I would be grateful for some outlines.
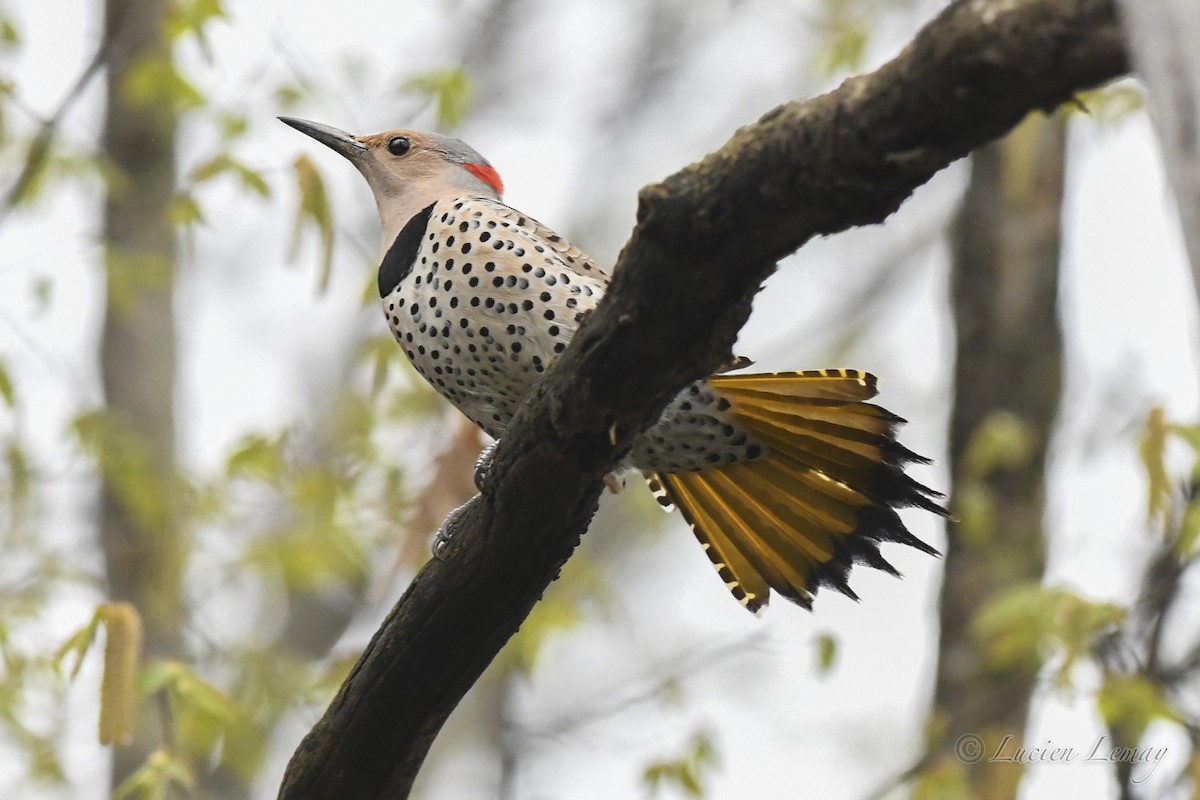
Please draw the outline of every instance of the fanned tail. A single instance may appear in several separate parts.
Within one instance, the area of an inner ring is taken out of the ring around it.
[[[898,574],[878,550],[881,542],[900,542],[935,556],[939,554],[908,531],[894,509],[913,505],[948,518],[949,514],[937,501],[943,496],[904,474],[904,464],[929,462],[896,442],[895,431],[904,420],[878,406],[865,402],[876,394],[875,376],[854,370],[823,370],[788,373],[714,376],[707,382],[731,403],[737,422],[767,447],[763,457],[703,471],[648,475],[651,488],[665,506],[668,501],[679,508],[735,598],[753,612],[767,604],[770,589],[809,609],[816,590],[824,584],[856,599],[846,579],[855,562]]]

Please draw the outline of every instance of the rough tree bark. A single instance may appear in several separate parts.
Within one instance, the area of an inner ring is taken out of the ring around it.
[[[102,139],[103,153],[121,177],[111,184],[105,200],[103,230],[108,298],[100,348],[101,373],[108,410],[122,443],[115,459],[136,459],[122,467],[142,470],[159,496],[152,502],[167,513],[146,513],[107,474],[101,492],[100,529],[110,598],[131,601],[143,617],[146,654],[160,658],[178,653],[183,604],[179,593],[183,561],[181,536],[172,513],[175,464],[174,439],[175,337],[172,298],[176,260],[176,233],[166,214],[176,187],[175,147],[176,115],[169,104],[138,102],[127,91],[128,76],[146,59],[168,60],[171,48],[162,27],[167,4],[127,0],[105,0],[105,48],[109,54],[106,111]],[[131,746],[114,748],[112,780],[115,786],[139,766],[161,737],[150,733],[150,720],[144,719]]]
[[[935,727],[944,731],[940,756],[953,762],[956,742],[963,734],[979,735],[991,753],[1007,735],[1021,742],[1039,663],[999,667],[990,663],[971,626],[981,608],[1005,590],[1041,579],[1045,557],[1043,529],[1046,454],[1059,404],[1062,370],[1062,333],[1057,313],[1066,127],[1062,115],[1053,118],[1031,117],[1011,136],[971,154],[971,180],[952,231],[951,301],[957,333],[954,399],[949,438],[950,466],[953,478],[952,505],[964,519],[958,535],[949,538],[941,599],[939,657],[934,703]],[[1021,764],[983,761],[963,764],[972,793],[983,800],[1014,798],[1023,770]],[[981,461],[981,440],[1002,438],[1009,440]]]
[[[279,792],[282,798],[405,797],[430,743],[454,706],[518,626],[572,552],[594,511],[604,475],[677,390],[714,369],[726,358],[758,288],[780,259],[814,236],[881,221],[938,170],[1014,126],[1032,109],[1053,109],[1077,91],[1125,73],[1127,60],[1110,0],[960,0],[942,11],[896,59],[870,75],[853,78],[828,95],[779,107],[737,133],[722,149],[641,193],[636,227],[618,262],[610,292],[558,363],[522,406],[499,448],[482,495],[452,526],[455,539],[444,559],[429,562],[393,609],[325,714],[295,752]]]

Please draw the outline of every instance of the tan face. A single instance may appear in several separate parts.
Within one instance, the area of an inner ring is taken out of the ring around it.
[[[368,149],[360,158],[352,159],[377,194],[394,195],[401,193],[405,186],[433,179],[448,170],[444,152],[427,136],[419,131],[401,129],[353,138]]]

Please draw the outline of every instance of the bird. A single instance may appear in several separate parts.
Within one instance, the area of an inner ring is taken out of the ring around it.
[[[679,509],[733,597],[752,613],[766,607],[773,592],[810,610],[818,588],[828,587],[857,600],[847,578],[854,563],[899,575],[879,551],[881,543],[900,543],[937,557],[939,552],[909,532],[896,509],[913,506],[949,518],[940,494],[905,473],[908,463],[931,463],[897,442],[896,431],[905,420],[868,401],[878,393],[875,375],[848,368],[746,374],[743,360],[733,360],[727,369],[681,389],[653,424],[636,438],[617,471],[640,471],[662,507]],[[384,316],[395,339],[425,381],[498,442],[524,399],[559,357],[605,293],[609,277],[586,253],[534,218],[503,203],[504,186],[498,171],[466,142],[438,133],[403,129],[357,136],[324,124],[282,116],[279,120],[339,153],[358,169],[374,194],[383,241],[377,283]],[[476,484],[490,464],[490,447],[477,463]]]

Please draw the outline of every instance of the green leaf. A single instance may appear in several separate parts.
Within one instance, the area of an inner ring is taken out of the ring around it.
[[[990,414],[972,433],[964,455],[964,466],[968,475],[978,478],[985,476],[995,470],[1004,468],[1015,469],[1026,465],[1034,453],[1036,438],[1031,426],[1017,415],[1007,411],[997,411]]]
[[[470,99],[470,81],[462,67],[431,72],[411,78],[402,85],[402,90],[415,92],[425,95],[434,102],[438,127],[443,129],[450,130],[458,126],[466,115]]]
[[[832,671],[837,655],[838,641],[832,633],[824,632],[817,636],[816,640],[817,660],[817,672],[823,676],[828,674]]]
[[[276,88],[274,95],[276,104],[283,110],[292,110],[299,106],[303,101],[307,95],[304,88],[295,84],[285,84]]]
[[[1074,108],[1068,104],[1067,110],[1085,113],[1092,118],[1104,123],[1111,123],[1127,119],[1145,108],[1146,100],[1144,93],[1137,84],[1127,81],[1122,81],[1098,89],[1079,92],[1074,96]]]
[[[861,68],[872,29],[870,17],[844,0],[824,0],[824,36],[813,56],[813,68],[820,74],[828,76],[838,72],[856,70]]]
[[[323,293],[327,286],[331,269],[334,232],[332,212],[324,182],[314,163],[305,155],[299,155],[293,165],[299,191],[299,200],[289,257],[294,260],[298,254],[302,232],[310,224],[318,233],[321,244],[321,267],[318,283],[318,292]]]
[[[1014,587],[993,597],[976,613],[971,625],[973,635],[985,645],[985,652],[989,665],[996,669],[1009,669],[1023,666],[1036,668],[1041,662],[1043,655],[1042,647],[1052,628],[1051,621],[1061,597],[1060,591],[1047,589],[1035,582]]]
[[[232,160],[228,153],[221,152],[194,167],[188,175],[190,182],[198,184],[212,179],[226,172],[231,168]]]
[[[947,758],[936,761],[918,773],[911,795],[912,800],[976,800],[979,796],[972,791],[965,764],[957,759]]]
[[[1189,503],[1185,508],[1179,524],[1179,534],[1175,544],[1175,554],[1182,561],[1189,561],[1196,557],[1200,538],[1200,498]]]
[[[1161,517],[1171,505],[1171,483],[1167,473],[1164,456],[1168,430],[1163,409],[1159,406],[1151,409],[1147,419],[1139,446],[1139,451],[1146,474],[1148,491],[1147,512],[1149,519],[1155,519]]]
[[[235,718],[236,710],[233,701],[225,694],[201,678],[186,666],[182,666],[173,687],[174,694],[184,705],[204,714],[222,725],[227,725]]]
[[[20,518],[22,514],[28,511],[28,504],[33,477],[33,472],[26,451],[15,438],[8,441],[5,450],[5,461],[8,471],[10,513],[14,520]]]
[[[126,100],[133,106],[146,109],[162,109],[174,113],[201,107],[205,101],[203,94],[179,72],[173,61],[167,57],[152,55],[142,57],[130,65],[125,73],[121,89]]]
[[[207,26],[213,21],[227,19],[220,0],[176,0],[171,5],[164,27],[169,39],[176,40],[189,34],[194,37],[206,59],[213,60],[207,37]]]
[[[128,251],[111,246],[105,250],[108,301],[115,314],[129,314],[135,310],[145,294],[165,291],[171,288],[175,266],[171,260],[157,253]]]
[[[53,298],[54,286],[54,282],[52,278],[48,276],[38,276],[35,280],[33,286],[33,296],[36,312],[38,314],[44,314],[48,309]]]
[[[144,763],[127,778],[113,793],[112,800],[161,800],[165,797],[170,786],[177,785],[186,790],[190,790],[195,784],[195,779],[191,769],[185,761],[164,749],[160,749],[151,754]]]
[[[1180,720],[1179,714],[1174,710],[1157,687],[1141,676],[1129,675],[1108,675],[1097,696],[1097,704],[1101,715],[1110,729],[1132,747],[1140,741],[1148,725],[1157,718],[1176,722]]]
[[[268,185],[259,172],[250,168],[239,162],[235,162],[233,168],[244,187],[261,198],[267,198],[270,194],[270,190]]]
[[[256,541],[247,548],[246,558],[249,565],[278,575],[288,587],[294,590],[322,590],[359,584],[365,573],[367,559],[362,543],[334,521],[335,502],[338,497],[337,488],[328,476],[310,473],[299,480],[293,481],[291,503],[297,518],[295,526],[281,531],[279,536]]]
[[[243,187],[259,197],[265,198],[270,195],[270,188],[260,173],[235,159],[228,152],[221,152],[194,167],[189,175],[191,182],[199,184],[224,174],[233,174],[239,179]]]
[[[74,654],[77,658],[70,672],[70,676],[73,680],[80,670],[83,660],[94,641],[102,619],[101,613],[98,608],[87,623],[76,631],[58,650],[53,659],[55,667],[58,668],[68,655]]]
[[[107,410],[83,413],[73,421],[72,427],[82,449],[94,459],[100,476],[122,502],[135,523],[147,531],[169,529],[177,524],[180,510],[176,502],[184,496],[184,481],[174,469],[164,467],[156,461],[151,447],[144,435],[122,424]]]
[[[21,40],[19,32],[13,23],[11,19],[6,17],[0,20],[0,45],[5,49],[12,49],[18,46]]]
[[[1171,432],[1189,445],[1196,457],[1192,467],[1190,479],[1193,483],[1200,484],[1200,425],[1172,425],[1168,427]]]
[[[1186,425],[1172,424],[1168,426],[1169,432],[1180,438],[1186,442],[1197,456],[1200,456],[1200,425]]]
[[[257,477],[269,482],[277,480],[284,473],[285,465],[282,453],[283,439],[269,439],[261,435],[250,435],[242,439],[237,448],[226,460],[226,475],[231,478],[242,477]]]
[[[172,225],[179,228],[189,228],[204,221],[203,212],[192,193],[183,192],[176,194],[172,199],[168,211],[168,218]]]
[[[242,137],[249,130],[249,120],[244,114],[236,113],[226,110],[222,110],[217,113],[217,118],[222,142],[228,144]]]
[[[980,479],[966,478],[955,489],[955,510],[960,519],[956,533],[967,549],[981,549],[992,541],[996,528],[996,504],[992,492],[987,484]]]
[[[15,404],[15,395],[12,381],[4,360],[0,357],[0,398],[6,406],[12,408]]]
[[[517,669],[526,677],[531,675],[536,665],[537,660],[546,642],[556,634],[570,629],[579,624],[579,611],[574,605],[554,597],[544,599],[536,605],[518,632],[510,641],[506,649],[508,655]]]
[[[177,682],[181,673],[185,667],[180,661],[157,659],[145,664],[141,671],[139,679],[139,692],[142,697],[149,697],[161,691],[168,690]]]
[[[1109,631],[1124,619],[1126,611],[1116,605],[1089,601],[1065,590],[1029,582],[1011,588],[996,595],[976,613],[971,625],[971,633],[983,646],[988,665],[995,670],[1038,669],[1048,653],[1059,652],[1064,656],[1056,677],[1061,686],[1068,684],[1071,671],[1079,659],[1089,655],[1096,637]]]
[[[677,757],[654,762],[643,769],[642,780],[652,794],[657,794],[668,787],[673,787],[689,797],[699,798],[704,796],[703,778],[708,771],[718,763],[716,749],[707,734],[700,732],[693,736],[687,744],[684,753]]]

